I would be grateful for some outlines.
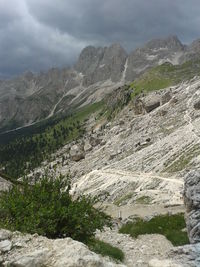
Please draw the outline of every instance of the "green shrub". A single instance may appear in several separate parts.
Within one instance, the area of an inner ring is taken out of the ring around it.
[[[111,245],[102,241],[95,239],[93,239],[89,241],[88,244],[87,244],[90,249],[90,250],[94,252],[102,255],[103,256],[108,256],[117,261],[123,261],[124,259],[124,255],[123,251],[118,248],[114,247]]]
[[[9,191],[2,194],[0,198],[0,211],[1,219],[0,226],[9,229],[13,231],[16,230],[33,234],[34,233],[52,238],[70,237],[79,241],[86,242],[93,237],[96,229],[102,229],[104,225],[110,225],[110,217],[93,207],[95,200],[89,197],[82,196],[77,199],[73,200],[69,193],[70,189],[70,182],[69,177],[65,178],[61,176],[55,179],[53,177],[46,174],[41,180],[36,182],[31,186],[25,178],[23,185],[14,185]]]
[[[145,221],[141,219],[139,219],[135,222],[131,223],[128,223],[125,225],[120,229],[120,233],[130,234],[131,236],[135,238],[140,235],[149,234],[161,234],[165,236],[168,240],[172,242],[173,245],[177,246],[187,244],[189,243],[187,233],[182,231],[186,226],[185,224],[184,215],[182,214],[177,214],[175,215],[163,215],[157,216],[153,218],[149,221]]]

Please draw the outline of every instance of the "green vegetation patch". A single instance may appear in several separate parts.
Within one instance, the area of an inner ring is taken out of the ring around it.
[[[150,204],[152,200],[149,196],[142,196],[138,198],[135,200],[136,205],[137,204]]]
[[[135,222],[131,223],[128,223],[122,227],[119,231],[121,233],[125,234],[129,234],[133,237],[136,238],[140,235],[149,234],[161,234],[165,236],[174,246],[179,246],[184,245],[189,243],[188,237],[186,232],[182,231],[186,226],[184,218],[184,214],[177,214],[175,215],[161,215],[153,218],[149,221],[145,221],[141,219],[139,219]]]
[[[36,181],[34,184],[30,184],[27,179],[24,180],[22,185],[14,185],[7,191],[2,193],[0,197],[0,215],[1,219],[0,224],[0,228],[4,228],[13,231],[18,231],[32,234],[37,233],[40,235],[46,236],[49,238],[57,238],[70,237],[85,243],[94,237],[96,229],[102,230],[105,225],[111,226],[110,217],[101,211],[94,208],[95,201],[97,200],[90,197],[82,196],[75,200],[73,200],[69,192],[71,187],[69,177],[65,178],[61,176],[58,178],[45,174],[40,181]]]
[[[167,87],[171,86],[190,79],[197,75],[200,75],[200,61],[198,60],[193,60],[180,65],[171,65],[173,64],[167,62],[161,65],[155,67],[146,72],[133,82],[129,87],[133,89],[132,96],[131,94],[132,99],[143,92],[144,93],[157,90],[163,89]]]
[[[84,133],[84,121],[92,115],[97,113],[103,108],[104,104],[103,102],[99,102],[84,107],[75,112],[74,114],[60,120],[54,124],[42,129],[41,133],[38,133],[27,136],[17,138],[10,142],[0,145],[0,169],[5,167],[5,174],[14,178],[18,178],[19,177],[27,174],[40,165],[42,161],[50,159],[51,154],[71,141],[80,138]]]
[[[123,251],[118,248],[114,247],[111,245],[102,241],[95,239],[93,239],[89,241],[87,245],[88,245],[89,249],[94,252],[102,255],[103,256],[108,256],[116,261],[121,261],[121,263],[124,259],[124,255]]]

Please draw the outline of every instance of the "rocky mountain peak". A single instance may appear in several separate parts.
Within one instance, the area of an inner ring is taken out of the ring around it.
[[[75,69],[80,72],[87,75],[88,74],[94,71],[103,57],[105,48],[99,47],[97,48],[93,46],[86,46],[88,47],[84,48],[80,54],[78,61],[75,66]]]
[[[34,74],[30,71],[26,71],[28,72],[25,72],[23,76],[24,76],[25,79],[30,81],[31,80],[34,78]]]
[[[111,79],[111,81],[115,82],[119,81],[122,76],[127,55],[126,51],[118,44],[112,44],[111,46],[102,48],[101,46],[97,48],[93,46],[89,46],[84,49],[81,53],[78,61],[76,65],[75,64],[75,69],[85,75],[83,82],[83,86],[89,86],[97,82],[103,81]]]
[[[189,46],[189,50],[194,50],[192,51],[200,53],[200,39],[196,39],[198,40],[193,41],[191,45]]]
[[[166,38],[164,38],[154,39],[148,42],[145,46],[146,48],[153,49],[157,49],[161,48],[170,49],[177,51],[177,50],[181,50],[185,47],[183,45],[176,35],[171,35]]]

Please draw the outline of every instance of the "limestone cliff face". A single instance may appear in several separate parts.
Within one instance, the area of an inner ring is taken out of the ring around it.
[[[200,241],[200,170],[195,170],[197,171],[193,171],[189,172],[185,178],[185,182],[184,199],[186,207],[186,218],[188,234],[191,243],[199,243]]]
[[[111,79],[112,82],[119,82],[122,77],[123,72],[127,55],[125,50],[118,44],[114,44],[109,47],[101,48],[96,48],[92,46],[87,47],[83,50],[75,67],[78,71],[82,73],[84,76],[83,82],[84,86],[88,86],[97,82]]]

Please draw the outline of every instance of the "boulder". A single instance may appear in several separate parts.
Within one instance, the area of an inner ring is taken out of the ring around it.
[[[12,237],[12,232],[4,229],[1,229],[0,232],[0,241],[4,240],[9,239]]]
[[[70,150],[70,156],[71,160],[76,161],[80,161],[80,160],[85,158],[85,154],[84,149],[82,145],[73,145]]]
[[[155,93],[151,94],[150,94],[145,97],[142,99],[144,108],[146,111],[148,113],[152,111],[161,105],[160,104],[161,98],[160,100],[160,95],[159,95]]]

